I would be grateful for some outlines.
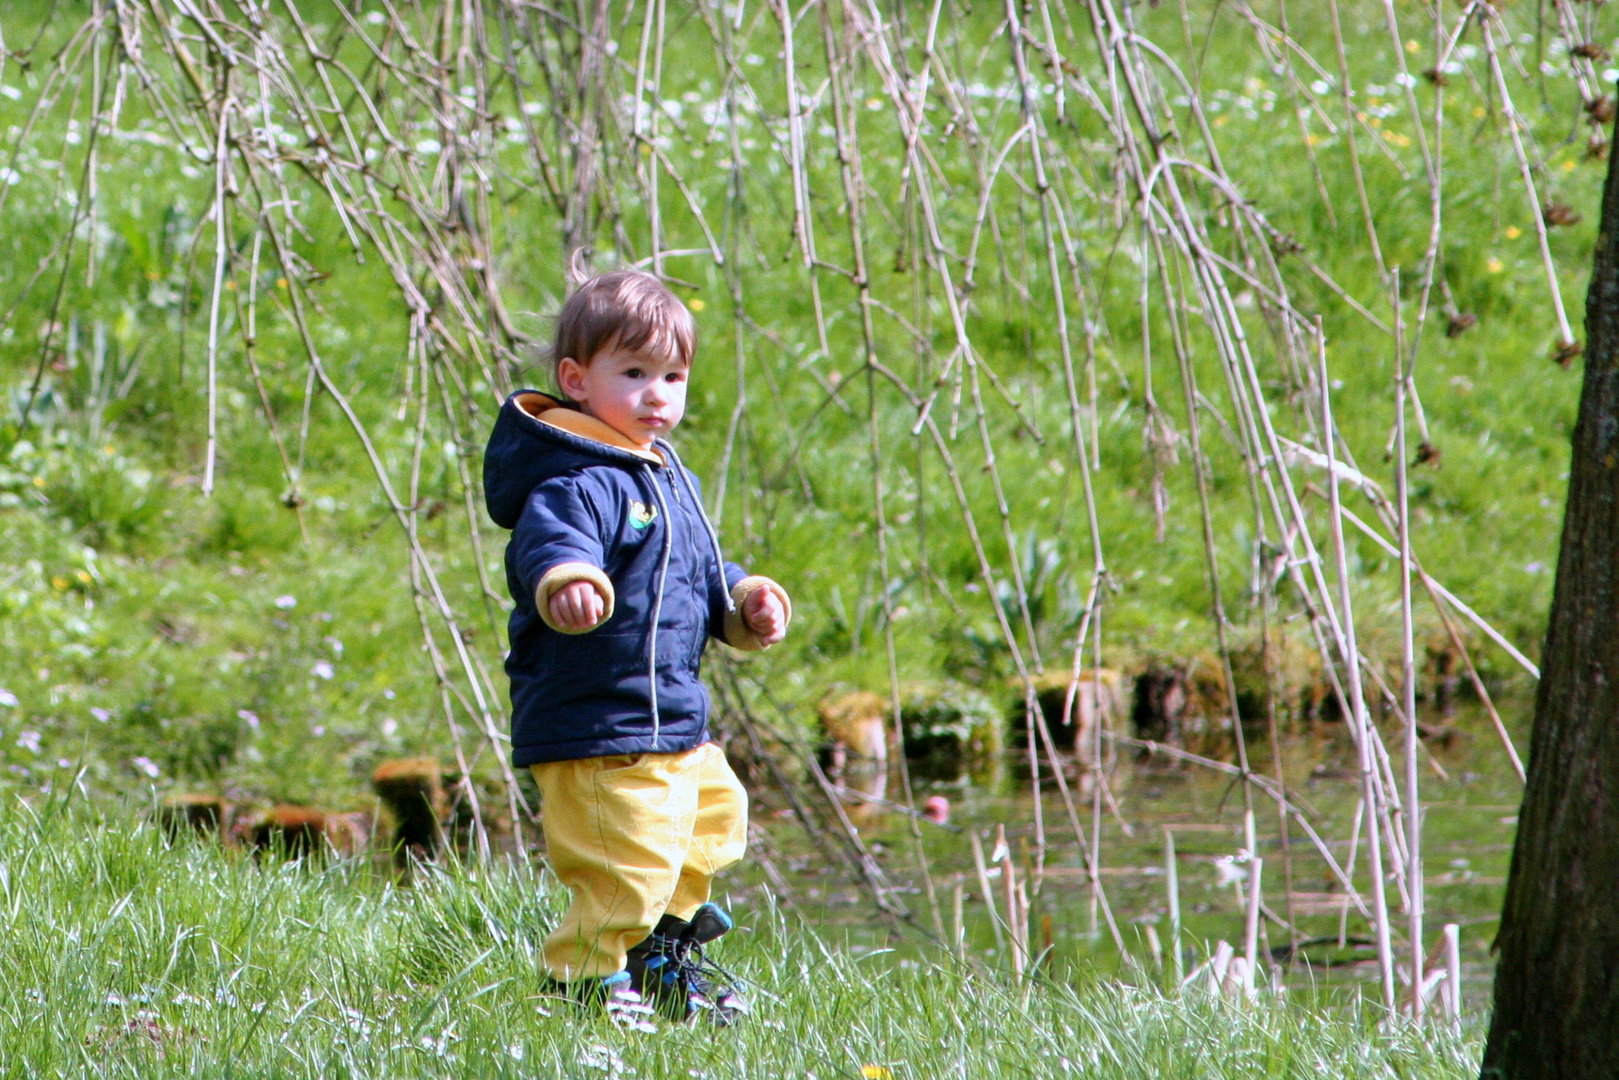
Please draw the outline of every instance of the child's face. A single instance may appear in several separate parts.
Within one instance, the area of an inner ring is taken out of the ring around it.
[[[684,416],[689,365],[677,359],[659,357],[645,351],[626,351],[612,346],[597,353],[587,365],[572,358],[563,358],[558,365],[558,381],[563,392],[586,413],[601,420],[642,447],[650,447],[654,439],[668,435]]]

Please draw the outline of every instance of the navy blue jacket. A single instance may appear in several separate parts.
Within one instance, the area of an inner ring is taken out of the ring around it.
[[[498,525],[514,531],[505,556],[509,591],[516,605],[509,620],[510,648],[505,667],[511,683],[513,762],[516,766],[610,755],[686,751],[708,741],[709,696],[699,677],[699,662],[708,637],[723,638],[729,593],[746,575],[738,565],[722,562],[693,477],[665,442],[656,452],[640,449],[606,425],[535,391],[517,391],[502,406],[486,451],[483,480],[489,513]],[[571,580],[610,581],[611,616],[588,633],[566,633],[548,626],[536,606],[536,590],[573,567]],[[656,685],[649,677],[655,647]]]

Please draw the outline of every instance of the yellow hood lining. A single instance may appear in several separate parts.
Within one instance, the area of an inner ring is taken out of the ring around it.
[[[516,396],[515,402],[521,410],[539,422],[565,432],[631,453],[651,464],[662,466],[667,464],[661,453],[640,446],[606,423],[577,409],[568,406],[552,396],[537,392],[526,392]]]

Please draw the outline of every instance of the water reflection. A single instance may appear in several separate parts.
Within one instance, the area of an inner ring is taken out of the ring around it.
[[[974,834],[985,851],[1003,827],[1018,880],[1028,887],[1033,950],[1052,971],[1120,970],[1121,962],[1105,923],[1110,906],[1127,948],[1146,965],[1172,955],[1167,836],[1173,833],[1184,970],[1191,971],[1226,941],[1242,949],[1249,859],[1264,859],[1259,946],[1294,992],[1357,982],[1375,973],[1370,929],[1313,841],[1295,821],[1283,829],[1276,802],[1226,774],[1122,746],[1096,770],[1080,747],[1063,755],[1066,800],[1044,760],[1037,798],[1021,737],[990,765],[939,778],[925,769],[911,771],[915,813],[905,808],[896,755],[829,760],[850,821],[923,926],[932,927],[924,883],[929,879],[949,938],[954,897],[960,895],[963,949],[988,963],[1006,962],[1004,935],[990,918],[972,852]],[[1430,747],[1433,760],[1423,779],[1427,935],[1437,939],[1444,922],[1461,924],[1467,1000],[1479,1002],[1488,991],[1489,945],[1501,900],[1521,789],[1486,715],[1473,701],[1450,701],[1446,714],[1424,718],[1448,735]],[[1250,760],[1269,763],[1279,755],[1288,791],[1325,847],[1363,894],[1368,889],[1364,828],[1352,749],[1342,725],[1326,719],[1284,742],[1276,756],[1265,741],[1250,745]],[[784,881],[788,901],[821,930],[866,947],[916,947],[871,917],[871,904],[854,882],[814,859],[795,859]],[[765,790],[758,799],[774,845],[785,852],[807,852],[802,831]],[[1098,837],[1099,874],[1085,870],[1074,829],[1076,822],[1086,838]],[[1510,700],[1500,709],[1522,743],[1530,703]],[[926,879],[911,835],[914,819],[928,866]],[[1389,887],[1390,910],[1403,910],[1397,889]],[[996,889],[1000,868],[989,866],[985,875]],[[1389,728],[1384,739],[1397,747],[1398,733]]]

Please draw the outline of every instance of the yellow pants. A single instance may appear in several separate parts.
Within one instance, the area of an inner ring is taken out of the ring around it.
[[[571,892],[571,906],[544,945],[544,964],[552,978],[567,981],[604,976],[623,969],[627,950],[645,938],[665,912],[686,920],[709,898],[712,876],[741,859],[746,845],[747,796],[718,746],[711,743],[683,753],[622,755],[546,763],[530,766],[542,795],[543,827],[552,871]]]

